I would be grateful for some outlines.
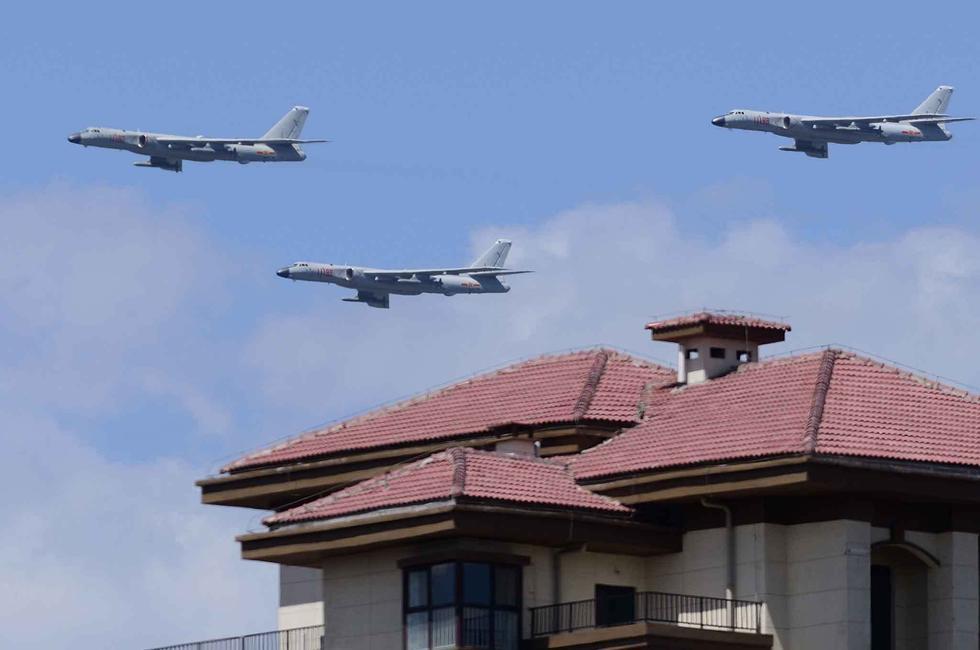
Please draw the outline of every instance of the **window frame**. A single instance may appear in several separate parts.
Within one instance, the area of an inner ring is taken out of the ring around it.
[[[523,637],[523,564],[477,559],[446,559],[440,561],[434,561],[402,567],[402,625],[403,649],[408,650],[409,635],[408,620],[410,615],[422,613],[427,614],[426,628],[428,641],[427,646],[430,650],[434,647],[432,638],[433,612],[450,607],[454,609],[456,648],[481,646],[463,646],[463,612],[465,608],[486,610],[489,619],[487,650],[494,650],[496,639],[495,615],[497,611],[516,613],[516,648],[520,647]],[[464,588],[464,564],[479,564],[489,567],[489,603],[466,602]],[[452,603],[435,607],[432,602],[432,567],[444,564],[452,564],[454,568],[454,598]],[[516,573],[516,603],[512,605],[497,604],[497,568],[512,570]],[[421,606],[410,606],[410,574],[425,570],[425,604]]]

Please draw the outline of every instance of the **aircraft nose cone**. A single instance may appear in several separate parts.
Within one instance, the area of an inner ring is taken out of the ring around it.
[[[711,123],[716,126],[723,127],[727,124],[724,116],[720,116],[712,119]]]
[[[80,133],[73,133],[68,137],[68,141],[71,143],[79,143],[81,139]]]
[[[282,278],[289,278],[290,276],[290,271],[288,267],[286,267],[279,269],[276,273],[276,275]]]

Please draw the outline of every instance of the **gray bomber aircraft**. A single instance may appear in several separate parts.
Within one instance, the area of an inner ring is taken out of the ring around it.
[[[393,270],[309,262],[297,262],[276,272],[282,278],[330,283],[357,290],[356,297],[341,299],[347,302],[360,302],[376,308],[389,308],[390,294],[411,295],[430,293],[450,296],[461,293],[507,293],[511,288],[500,280],[498,276],[528,273],[532,271],[510,270],[502,268],[511,247],[511,241],[498,239],[492,247],[467,267]]]
[[[945,128],[946,123],[972,120],[972,117],[951,117],[945,114],[954,89],[950,86],[940,86],[911,113],[895,115],[827,117],[749,110],[735,110],[713,119],[711,124],[727,128],[767,132],[794,139],[794,146],[782,146],[779,150],[805,153],[809,157],[828,158],[828,144],[856,144],[862,142],[876,142],[888,145],[900,142],[944,141],[953,137]]]
[[[181,173],[183,161],[211,162],[217,160],[233,161],[244,164],[254,162],[302,161],[307,157],[299,144],[322,143],[328,140],[303,140],[299,138],[309,112],[308,108],[296,105],[272,127],[266,134],[259,138],[210,138],[203,136],[192,137],[97,127],[91,127],[70,135],[68,141],[75,144],[128,151],[138,154],[149,156],[149,161],[134,162],[134,166],[156,168]]]

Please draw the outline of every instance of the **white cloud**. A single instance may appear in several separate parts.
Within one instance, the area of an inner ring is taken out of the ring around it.
[[[233,539],[252,515],[201,506],[193,482],[204,472],[189,461],[164,458],[143,461],[113,459],[138,456],[145,430],[134,430],[120,442],[96,444],[107,421],[131,412],[150,425],[160,409],[182,412],[200,431],[221,432],[230,428],[230,410],[205,387],[208,359],[188,363],[207,342],[194,329],[194,320],[213,315],[210,306],[223,300],[223,278],[201,268],[221,268],[209,242],[177,210],[152,208],[132,192],[109,188],[87,189],[56,185],[41,192],[13,197],[0,203],[0,335],[5,343],[0,349],[0,488],[6,496],[0,503],[5,532],[0,538],[0,617],[5,648],[141,647],[275,627],[275,568],[240,561]]]
[[[849,345],[973,384],[980,384],[980,373],[971,359],[980,351],[968,324],[980,322],[980,266],[975,255],[980,239],[976,232],[947,228],[916,228],[895,239],[844,246],[808,242],[790,233],[774,219],[742,220],[713,238],[682,235],[679,216],[660,204],[587,205],[555,216],[536,227],[492,227],[472,234],[472,252],[480,251],[495,237],[505,235],[515,240],[509,266],[535,269],[537,274],[510,279],[513,289],[507,296],[393,297],[390,311],[320,301],[309,312],[268,316],[253,338],[246,357],[269,403],[308,413],[308,425],[328,414],[341,415],[525,355],[604,342],[662,359],[673,359],[672,346],[650,342],[642,328],[655,314],[705,306],[785,315],[795,327],[787,342],[768,353],[832,343]],[[338,301],[345,290],[312,286],[309,291],[332,291]]]
[[[184,463],[167,459],[142,463],[114,463],[47,419],[5,413],[4,453],[0,458],[5,495],[0,511],[7,533],[0,537],[0,572],[5,587],[0,591],[0,618],[6,646],[19,648],[142,647],[223,635],[230,631],[255,631],[274,628],[275,573],[273,567],[244,563],[237,557],[232,540],[246,522],[242,513],[201,507],[193,483],[198,471]]]

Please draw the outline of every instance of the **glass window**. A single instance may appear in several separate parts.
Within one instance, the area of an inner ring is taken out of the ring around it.
[[[432,606],[437,607],[443,605],[454,603],[456,590],[456,567],[455,563],[447,563],[443,564],[435,565],[430,568],[431,574],[431,590]]]
[[[432,610],[432,648],[456,648],[456,611],[455,607],[446,607]]]
[[[409,572],[408,583],[408,608],[425,607],[428,603],[428,570],[417,570]]]
[[[463,646],[468,648],[470,647],[485,648],[490,648],[490,610],[485,608],[464,607],[462,619],[463,625]]]
[[[494,650],[511,650],[518,647],[519,639],[518,622],[519,620],[517,611],[496,610],[494,614]]]
[[[467,604],[486,605],[490,604],[491,565],[483,563],[463,563],[463,602]]]
[[[725,348],[715,347],[710,347],[710,354],[711,358],[720,359],[726,359],[726,352]]]
[[[519,599],[518,589],[519,579],[518,569],[515,567],[497,565],[494,569],[495,597],[494,601],[496,605],[513,606],[517,606]]]
[[[406,636],[407,650],[428,650],[429,646],[429,638],[428,611],[424,611],[406,615]]]
[[[519,567],[483,562],[446,562],[423,567],[414,567],[404,572],[404,610],[405,642],[407,650],[423,650],[467,648],[480,648],[488,650],[517,650],[520,643],[521,571]]]

